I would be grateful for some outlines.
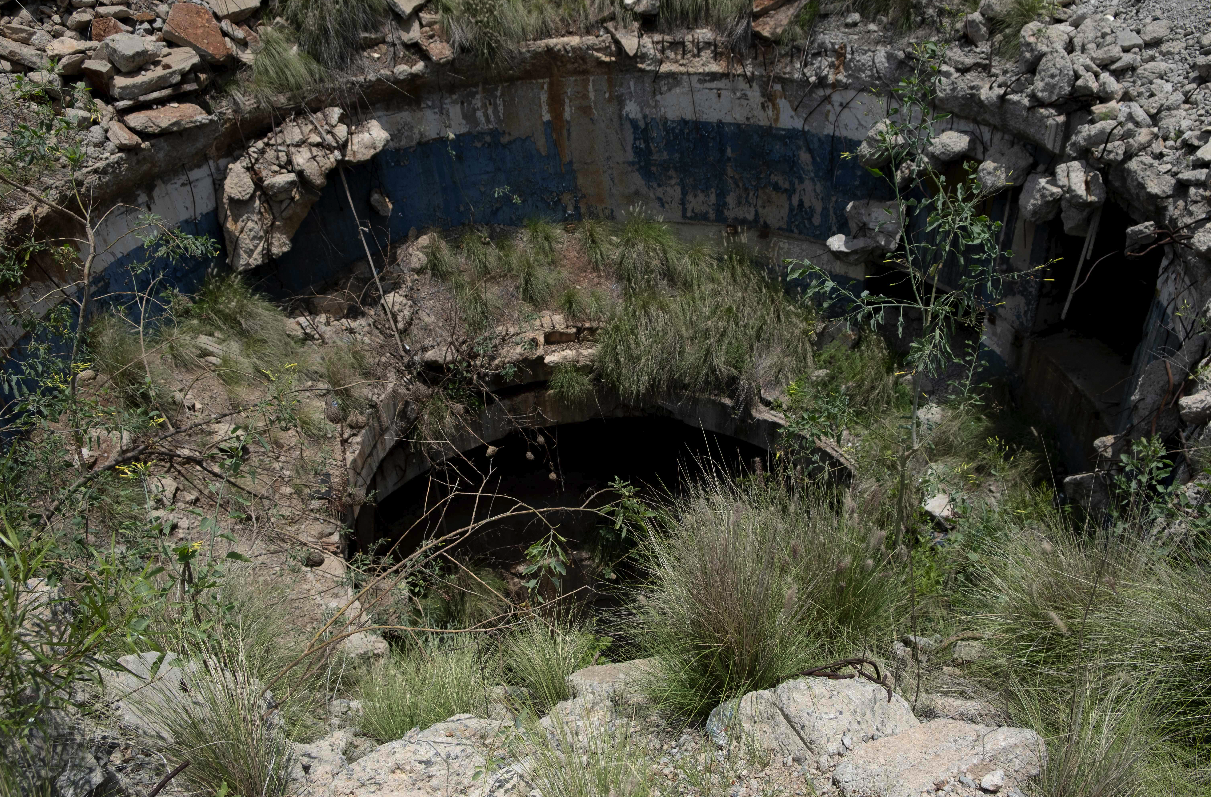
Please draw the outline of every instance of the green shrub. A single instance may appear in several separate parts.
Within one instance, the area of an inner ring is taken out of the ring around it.
[[[531,707],[538,714],[545,714],[553,705],[570,697],[570,691],[565,679],[573,672],[589,665],[601,647],[598,638],[589,631],[563,622],[547,622],[534,616],[504,638],[501,647],[503,668],[508,684],[527,689]]]
[[[643,654],[656,657],[657,665],[649,686],[655,700],[679,714],[700,717],[725,700],[748,691],[770,687],[814,665],[867,647],[878,650],[889,641],[903,594],[901,581],[888,562],[883,535],[846,522],[822,500],[801,497],[778,481],[747,480],[739,483],[714,480],[694,485],[685,496],[668,505],[654,531],[641,541],[639,558],[647,573],[636,595],[634,634]]]
[[[335,68],[345,66],[360,48],[360,33],[376,30],[387,10],[386,0],[285,0],[284,17],[297,32],[299,46],[325,67]]]
[[[460,713],[471,713],[486,717],[488,697],[482,662],[476,647],[469,645],[461,648],[423,650],[418,648],[405,654],[394,653],[368,670],[361,681],[359,691],[363,710],[361,730],[382,742],[399,739],[414,727],[424,728]]]

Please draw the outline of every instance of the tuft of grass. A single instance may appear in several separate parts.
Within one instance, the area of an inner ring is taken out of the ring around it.
[[[434,279],[445,281],[452,279],[459,271],[459,263],[456,256],[444,239],[436,235],[424,250],[424,267]]]
[[[681,30],[708,27],[716,31],[730,46],[737,47],[747,43],[751,19],[752,3],[748,0],[662,0],[660,7],[660,25],[667,30]]]
[[[460,648],[410,651],[406,654],[394,653],[368,670],[358,686],[363,711],[360,729],[381,742],[399,739],[414,727],[424,728],[460,713],[487,714],[488,691],[478,650],[471,645]]]
[[[1025,714],[1032,726],[1042,729],[1049,738],[1046,760],[1041,773],[1034,783],[1034,792],[1041,797],[1134,797],[1148,793],[1144,787],[1144,771],[1156,748],[1148,705],[1147,680],[1104,679],[1095,675],[1084,680],[1072,695],[1052,694],[1049,701],[1040,701],[1034,693],[1025,698]],[[1102,666],[1095,664],[1089,668],[1092,673],[1100,672]]]
[[[365,390],[365,382],[370,374],[372,365],[370,354],[361,346],[355,343],[328,346],[321,357],[315,375],[329,385],[336,399],[346,413],[365,412],[369,409],[370,403]]]
[[[559,309],[568,321],[577,321],[589,318],[591,313],[590,299],[579,286],[571,286],[566,288],[559,298],[558,303]]]
[[[518,251],[512,262],[513,274],[517,281],[518,294],[521,299],[537,308],[545,307],[553,298],[561,281],[561,275],[549,263],[541,252],[536,254],[524,249]]]
[[[266,25],[262,29],[260,41],[247,81],[254,94],[264,97],[280,94],[292,94],[308,90],[324,83],[328,76],[327,70],[307,53],[301,50],[289,31]]]
[[[568,404],[578,405],[587,403],[593,395],[594,390],[591,376],[583,371],[575,365],[570,363],[565,363],[556,366],[548,384],[549,390],[562,401]]]
[[[469,267],[471,274],[475,277],[481,279],[489,277],[499,269],[500,257],[498,250],[492,245],[492,241],[476,230],[470,230],[461,238],[460,246],[463,258]]]
[[[629,400],[679,391],[752,393],[760,385],[785,384],[793,377],[811,370],[814,359],[810,342],[813,318],[811,311],[795,303],[744,258],[733,254],[700,273],[692,286],[673,294],[636,296],[624,304],[600,333],[597,362],[598,374]]]
[[[598,638],[589,631],[565,622],[548,622],[536,617],[532,617],[506,636],[501,645],[501,654],[505,676],[509,684],[527,689],[531,707],[538,714],[546,714],[552,706],[570,697],[570,691],[565,678],[573,672],[589,665],[601,647]]]
[[[651,290],[665,283],[679,288],[689,276],[683,268],[683,248],[670,227],[659,219],[638,211],[630,214],[618,230],[617,242],[611,257],[614,272],[630,292],[634,293]]]
[[[633,738],[625,723],[619,723],[614,727],[591,727],[572,718],[570,723],[554,716],[549,727],[529,727],[520,737],[517,751],[518,757],[524,759],[523,776],[528,784],[545,797],[600,797],[605,794],[620,797],[646,797],[654,792],[651,757],[640,741]],[[568,766],[569,759],[576,761],[576,766]]]
[[[551,222],[536,218],[526,219],[523,231],[524,245],[541,264],[548,267],[554,267],[558,265],[558,251],[563,235],[557,226]]]
[[[877,649],[890,640],[894,617],[902,601],[903,585],[891,568],[883,535],[844,520],[823,498],[801,496],[780,481],[710,479],[691,487],[685,497],[674,500],[640,544],[639,559],[647,573],[636,595],[634,633],[642,652],[657,659],[648,688],[656,701],[676,714],[698,718],[725,700],[753,690],[771,687],[819,662],[867,647]]]
[[[1021,48],[1020,34],[1023,28],[1031,22],[1048,20],[1055,6],[1054,0],[1014,0],[1009,4],[1008,12],[1004,18],[994,21],[991,32],[1002,35],[1000,48],[1002,56],[1015,57]]]
[[[626,22],[633,17],[620,0],[440,0],[437,4],[443,28],[449,32],[453,44],[458,51],[469,52],[488,62],[506,62],[514,58],[522,45],[527,42],[559,35],[591,32],[609,12],[613,12],[616,18]]]
[[[108,378],[108,389],[124,408],[146,410],[163,410],[171,405],[166,374],[153,345],[148,345],[148,353],[144,357],[144,348],[140,341],[138,331],[124,318],[112,313],[106,313],[97,318],[88,329],[89,349],[92,353],[95,369]],[[145,332],[147,344],[159,337],[151,329]]]
[[[298,45],[324,67],[337,68],[345,66],[360,48],[360,33],[376,30],[387,11],[386,0],[286,0],[283,9],[284,18],[297,31]]]
[[[585,219],[580,224],[578,230],[578,236],[591,266],[598,271],[605,270],[612,245],[611,238],[612,230],[609,224],[599,219]]]

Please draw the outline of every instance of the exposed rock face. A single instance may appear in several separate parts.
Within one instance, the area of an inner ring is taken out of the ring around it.
[[[845,797],[913,797],[961,783],[962,776],[974,784],[990,776],[988,784],[995,792],[1006,785],[1017,786],[1039,774],[1045,754],[1044,741],[1035,731],[1018,728],[995,728],[939,718],[893,737],[880,739],[860,745],[840,762],[833,774],[833,781]]]
[[[264,140],[254,143],[242,157],[230,164],[223,179],[220,212],[231,265],[237,270],[245,270],[262,265],[290,250],[292,237],[318,198],[331,170],[341,161],[356,163],[367,161],[386,146],[390,137],[375,119],[350,131],[343,121],[343,112],[334,106],[318,114],[289,120]]]
[[[487,761],[489,756],[503,748],[502,734],[507,726],[501,722],[477,718],[471,715],[458,715],[422,731],[412,731],[402,739],[382,745],[337,774],[323,792],[326,797],[357,797],[370,793],[384,797],[415,797],[459,794],[471,797],[499,797],[523,793],[517,773],[511,766],[495,773],[488,772]]]
[[[724,704],[713,711],[708,722],[708,731],[718,743],[744,739],[777,756],[816,760],[823,756],[835,759],[865,741],[896,735],[916,727],[919,723],[907,702],[896,694],[889,702],[887,691],[880,686],[861,680],[834,680],[822,678],[806,678],[787,682],[774,689],[749,693],[739,700]]]

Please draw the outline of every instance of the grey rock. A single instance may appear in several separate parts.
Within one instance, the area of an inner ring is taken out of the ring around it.
[[[224,21],[238,22],[250,16],[260,10],[261,0],[205,0],[215,15]]]
[[[265,180],[264,185],[265,192],[271,199],[280,201],[291,197],[299,185],[299,179],[294,173],[288,172]]]
[[[1115,64],[1125,57],[1121,47],[1116,43],[1112,43],[1098,48],[1092,52],[1088,53],[1088,57],[1096,66],[1103,67]]]
[[[354,743],[354,732],[346,728],[337,730],[327,736],[309,744],[294,744],[290,781],[295,793],[302,794],[306,793],[321,794],[331,785],[334,779],[349,766],[344,752]]]
[[[1125,248],[1130,249],[1149,245],[1155,241],[1156,237],[1156,223],[1152,221],[1148,221],[1128,228],[1126,232]]]
[[[127,73],[135,71],[154,59],[158,53],[158,48],[154,49],[150,46],[151,42],[143,37],[128,33],[119,33],[109,37],[103,41],[98,53],[121,71]]]
[[[833,774],[833,781],[844,797],[916,797],[923,793],[934,793],[934,783],[949,777],[957,778],[970,772],[987,773],[990,767],[1002,770],[1007,784],[1015,787],[1038,775],[1045,756],[1044,740],[1034,731],[1018,728],[995,728],[939,718],[893,737],[874,740],[860,745],[840,762]]]
[[[1061,98],[1069,95],[1072,91],[1075,80],[1074,70],[1069,56],[1061,50],[1050,50],[1042,57],[1036,69],[1033,91],[1041,103],[1050,104]]]
[[[388,4],[391,10],[403,18],[407,19],[416,13],[428,0],[388,0]]]
[[[1123,169],[1127,187],[1139,199],[1144,199],[1154,203],[1168,198],[1174,193],[1176,186],[1176,179],[1158,171],[1156,161],[1146,155],[1138,155],[1130,160]]]
[[[226,198],[241,202],[250,200],[255,192],[255,186],[249,173],[240,162],[233,162],[228,167],[224,183],[224,193]]]
[[[1192,156],[1191,161],[1195,167],[1205,166],[1211,163],[1211,143],[1201,146]]]
[[[1104,72],[1097,80],[1097,95],[1104,100],[1118,100],[1122,95],[1122,90],[1117,80],[1108,72]]]
[[[1022,28],[1019,35],[1020,48],[1018,61],[1019,69],[1023,72],[1033,72],[1046,53],[1055,51],[1066,53],[1069,41],[1068,37],[1053,26],[1046,26],[1037,22],[1031,22]]]
[[[1044,175],[1032,174],[1025,181],[1019,200],[1019,206],[1023,216],[1031,222],[1038,223],[1053,219],[1058,214],[1063,193],[1063,189],[1051,178]]]
[[[390,142],[390,136],[377,120],[372,120],[357,127],[351,132],[347,146],[345,156],[346,161],[356,164],[368,161],[382,150]]]
[[[89,9],[78,9],[71,14],[65,25],[71,30],[81,32],[87,29],[91,23],[94,17],[94,12]]]
[[[371,192],[369,202],[371,207],[374,212],[380,216],[386,218],[390,217],[393,208],[393,204],[387,196],[378,188]]]
[[[1155,20],[1144,26],[1140,33],[1140,37],[1144,44],[1149,45],[1156,45],[1161,43],[1169,36],[1172,26],[1170,22],[1166,20]]]
[[[91,126],[92,122],[92,114],[86,110],[75,108],[68,108],[63,113],[65,120],[73,127],[78,130],[84,130]]]
[[[202,60],[194,51],[188,48],[181,47],[168,49],[157,62],[148,66],[136,74],[114,76],[111,87],[111,94],[116,99],[136,99],[143,96],[178,84],[186,73],[200,66]]]
[[[780,758],[800,756],[810,759],[845,754],[852,744],[894,736],[917,728],[919,723],[907,702],[896,694],[890,701],[883,687],[858,679],[841,680],[806,678],[786,682],[774,689],[748,693],[737,701],[730,701],[712,710],[707,726],[708,732],[717,743],[744,741]]]
[[[1063,190],[1063,204],[1082,209],[1095,207],[1104,203],[1107,195],[1101,173],[1091,168],[1085,161],[1073,161],[1057,165],[1055,175],[1056,184]]]
[[[1183,422],[1189,425],[1200,425],[1206,423],[1211,417],[1211,391],[1204,390],[1178,399],[1179,414]]]
[[[870,128],[856,152],[860,164],[869,168],[878,168],[888,164],[891,155],[887,152],[888,145],[897,146],[903,141],[901,136],[892,134],[892,123],[886,119],[881,119]]]
[[[588,698],[621,702],[638,696],[642,693],[641,685],[643,678],[649,673],[654,662],[654,659],[640,659],[625,662],[595,665],[580,669],[568,676],[566,680],[573,698]]]
[[[975,45],[981,45],[989,40],[989,27],[987,21],[983,15],[977,12],[966,15],[962,23],[962,30],[964,35]]]
[[[1129,51],[1135,48],[1143,48],[1144,42],[1140,36],[1129,29],[1121,29],[1116,32],[1116,42],[1124,52]]]
[[[106,133],[108,140],[114,144],[119,150],[131,150],[140,148],[143,143],[141,138],[119,121],[113,120],[107,126]]]
[[[48,58],[42,50],[0,36],[0,59],[19,64],[29,69],[40,70],[47,68],[49,64]]]
[[[893,251],[899,244],[899,238],[903,228],[898,205],[893,202],[882,202],[870,200],[857,200],[847,204],[846,213],[851,235],[858,238],[867,238],[875,242],[876,246],[887,252]]]
[[[942,163],[947,163],[965,158],[971,154],[973,141],[970,134],[952,130],[943,132],[936,135],[930,140],[928,147],[928,156]]]
[[[624,7],[632,12],[641,16],[656,16],[659,12],[659,0],[623,0]]]
[[[884,253],[875,241],[869,238],[857,238],[841,234],[837,234],[828,238],[825,243],[827,247],[834,256],[845,263],[856,264],[867,262],[879,257]]]
[[[1191,186],[1200,186],[1207,185],[1211,176],[1211,169],[1203,168],[1184,171],[1178,174],[1176,179],[1180,184]]]
[[[977,171],[977,177],[983,191],[993,194],[1007,186],[1022,185],[1029,175],[1034,162],[1033,157],[1019,144],[998,140],[989,150]]]
[[[1013,0],[981,0],[978,10],[982,15],[988,19],[996,21],[1007,18],[1013,12]]]

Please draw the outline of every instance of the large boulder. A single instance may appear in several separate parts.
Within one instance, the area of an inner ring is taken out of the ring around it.
[[[1008,186],[1022,185],[1029,175],[1035,160],[1022,145],[998,139],[990,148],[977,171],[977,178],[983,191],[990,193],[995,193]]]
[[[753,692],[717,707],[708,718],[707,730],[716,743],[738,742],[751,743],[777,757],[816,761],[826,756],[831,762],[863,742],[903,733],[920,725],[906,700],[894,693],[889,701],[887,689],[868,681],[855,679],[806,678],[786,682],[773,689]]]
[[[327,797],[361,797],[370,793],[380,797],[443,797],[447,795],[466,795],[470,797],[499,797],[524,793],[517,771],[510,766],[492,773],[488,763],[503,747],[502,733],[509,727],[502,722],[477,718],[471,715],[456,715],[423,731],[413,730],[401,739],[380,746],[337,774],[322,793]]]
[[[921,725],[889,738],[881,738],[859,745],[839,763],[833,773],[833,782],[845,797],[911,797],[943,790],[950,791],[966,782],[994,792],[1017,787],[1040,772],[1045,756],[1044,740],[1034,731],[1018,728],[994,728],[955,720],[939,719]]]
[[[177,132],[209,123],[213,118],[197,105],[185,103],[135,112],[127,115],[123,120],[126,126],[137,133],[156,135]]]

